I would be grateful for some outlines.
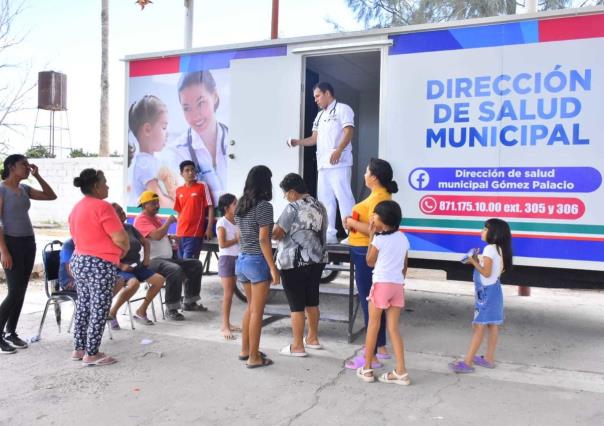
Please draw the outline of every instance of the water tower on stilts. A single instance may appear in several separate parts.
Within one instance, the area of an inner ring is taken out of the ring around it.
[[[42,71],[38,73],[38,106],[32,140],[32,148],[36,147],[40,147],[44,148],[50,157],[67,157],[71,151],[71,142],[69,128],[66,93],[67,88],[66,75],[55,71]],[[41,129],[48,130],[48,140],[45,142],[40,142],[36,140],[36,132]],[[48,125],[39,125],[40,111],[49,111],[49,117]],[[63,136],[64,131],[66,135],[65,141]]]

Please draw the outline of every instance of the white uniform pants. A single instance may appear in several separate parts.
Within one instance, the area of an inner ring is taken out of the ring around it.
[[[336,199],[339,206],[340,214],[342,219],[351,215],[353,207],[355,203],[351,188],[351,179],[352,167],[340,167],[336,168],[318,169],[317,199],[323,203],[327,211],[328,218],[327,241],[332,243],[336,238],[337,231],[336,226]]]

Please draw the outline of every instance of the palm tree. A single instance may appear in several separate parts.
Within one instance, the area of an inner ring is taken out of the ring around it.
[[[100,137],[99,156],[104,157],[109,156],[109,125],[108,121],[109,117],[109,108],[108,104],[109,98],[108,53],[109,11],[109,0],[102,0],[101,22],[102,26],[102,49],[101,72],[101,90],[100,113]]]

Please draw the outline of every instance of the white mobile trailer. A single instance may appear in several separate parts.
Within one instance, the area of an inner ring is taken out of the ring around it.
[[[411,241],[411,266],[445,269],[451,278],[469,278],[470,268],[457,262],[468,249],[481,245],[479,234],[485,219],[496,216],[509,221],[514,237],[515,270],[507,281],[529,285],[572,287],[602,287],[604,266],[604,201],[602,183],[604,148],[604,8],[581,9],[308,37],[128,56],[126,60],[126,109],[149,93],[158,96],[168,108],[168,146],[153,155],[161,172],[174,167],[187,154],[186,143],[192,143],[189,128],[204,124],[200,115],[194,125],[183,109],[177,87],[181,77],[190,72],[209,71],[215,84],[214,115],[217,131],[214,148],[216,174],[224,174],[225,190],[240,195],[249,168],[262,163],[273,171],[275,214],[285,205],[277,185],[286,172],[301,172],[312,188],[317,177],[313,148],[291,149],[284,144],[288,137],[308,136],[317,111],[312,98],[312,86],[319,81],[331,82],[337,99],[355,110],[353,190],[358,201],[365,196],[362,177],[369,158],[378,156],[391,162],[400,190],[393,197],[403,208],[402,228]],[[136,174],[132,165],[125,172],[129,212],[136,211]],[[135,147],[135,162],[141,146],[126,128],[126,147]]]

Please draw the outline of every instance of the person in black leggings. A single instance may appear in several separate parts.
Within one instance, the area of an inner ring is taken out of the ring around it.
[[[39,174],[38,167],[29,163],[25,156],[18,154],[8,155],[4,162],[4,167],[1,175],[0,190],[0,260],[4,269],[7,283],[8,291],[4,300],[0,305],[0,354],[6,354],[15,353],[16,349],[24,349],[28,347],[26,342],[19,338],[16,330],[29,280],[34,264],[36,247],[33,229],[28,213],[30,206],[30,199],[37,200],[55,200],[57,196],[49,185]],[[30,174],[37,180],[41,187],[41,191],[19,182],[29,178]]]

